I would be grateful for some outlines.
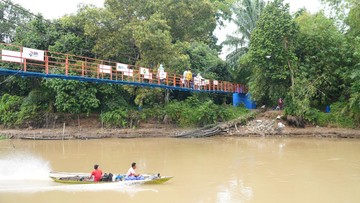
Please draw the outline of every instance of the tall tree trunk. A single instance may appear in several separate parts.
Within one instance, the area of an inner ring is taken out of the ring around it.
[[[170,95],[170,90],[169,89],[165,89],[165,96],[164,101],[165,99],[165,104],[168,104],[169,103]]]
[[[294,86],[294,82],[295,84],[294,79],[294,71],[291,65],[290,60],[288,60],[288,66],[290,71],[291,83],[291,88],[295,87]]]
[[[293,83],[295,83],[294,80],[294,71],[291,65],[291,63],[289,59],[288,58],[287,62],[290,73],[291,85],[290,89],[291,88],[292,90],[295,84]],[[288,51],[288,41],[286,37],[284,41],[285,50]]]

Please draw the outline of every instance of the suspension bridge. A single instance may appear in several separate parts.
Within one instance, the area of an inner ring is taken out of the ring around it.
[[[73,80],[87,82],[127,85],[154,88],[161,88],[173,90],[199,92],[233,94],[233,104],[238,105],[243,102],[247,108],[254,108],[254,103],[248,98],[247,91],[246,85],[232,83],[225,81],[205,79],[206,78],[194,78],[190,81],[186,81],[183,76],[170,71],[166,71],[163,69],[143,67],[105,60],[48,51],[18,46],[4,43],[0,43],[1,56],[0,65],[0,75],[28,77],[49,78],[68,80]]]

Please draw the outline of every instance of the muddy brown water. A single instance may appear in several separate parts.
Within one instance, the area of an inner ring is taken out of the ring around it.
[[[183,139],[161,138],[133,139],[76,140],[68,141],[0,140],[0,203],[17,202],[37,203],[42,202],[84,202],[88,203],[109,202],[170,202],[174,203],[191,202],[198,203],[217,202],[221,203],[236,202],[325,202],[360,202],[360,140],[275,138],[228,138],[221,137],[204,139]],[[173,179],[162,185],[123,186],[118,184],[102,185],[66,185],[52,182],[47,176],[49,171],[81,172],[90,172],[96,162],[104,172],[125,173],[133,161],[137,162],[138,167],[137,171],[141,173],[155,173],[159,172],[163,175],[173,175]]]

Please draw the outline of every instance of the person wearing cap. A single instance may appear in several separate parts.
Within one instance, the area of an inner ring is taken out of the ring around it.
[[[100,166],[96,164],[94,165],[94,169],[91,173],[90,179],[93,178],[94,178],[94,182],[100,181],[102,177],[102,170],[98,168]]]

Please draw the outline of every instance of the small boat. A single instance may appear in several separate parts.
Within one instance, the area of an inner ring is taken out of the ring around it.
[[[123,175],[120,174],[115,176],[109,174],[104,174],[104,175],[101,181],[95,182],[89,178],[90,173],[78,173],[58,172],[50,172],[49,177],[55,181],[55,182],[67,184],[101,184],[119,182],[131,185],[150,184],[162,184],[168,181],[174,177],[170,176],[160,176],[160,174],[153,175],[149,174],[142,174],[141,177],[137,178],[128,178]]]

